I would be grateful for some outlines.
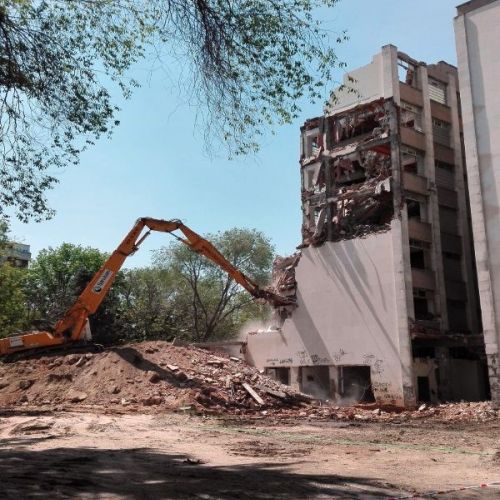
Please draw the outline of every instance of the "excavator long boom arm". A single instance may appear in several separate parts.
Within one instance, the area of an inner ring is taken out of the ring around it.
[[[292,305],[293,301],[289,298],[283,297],[268,290],[261,288],[252,280],[229,262],[210,242],[193,231],[178,220],[166,220],[144,217],[138,219],[128,234],[99,270],[95,274],[73,305],[62,318],[56,324],[52,332],[38,331],[0,339],[0,354],[4,354],[39,347],[52,346],[82,339],[88,316],[95,313],[106,296],[124,262],[128,256],[134,253],[149,234],[153,231],[172,233],[179,231],[183,236],[177,238],[196,252],[201,254],[226,271],[236,282],[242,286],[255,298],[264,300],[275,306]]]

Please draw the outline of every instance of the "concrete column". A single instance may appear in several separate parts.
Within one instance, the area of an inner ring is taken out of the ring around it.
[[[409,248],[408,223],[406,210],[401,211],[402,201],[402,184],[399,127],[399,119],[397,109],[392,103],[389,109],[391,141],[391,164],[393,180],[392,187],[395,216],[391,224],[392,247],[395,270],[395,284],[397,308],[398,342],[402,378],[401,383],[403,405],[410,407],[416,405],[416,397],[414,385],[412,349],[409,326],[409,315],[414,316],[413,296]]]
[[[329,366],[330,391],[330,397],[333,401],[337,401],[340,397],[339,392],[339,368],[336,366]]]
[[[445,282],[443,265],[439,211],[439,207],[435,177],[435,163],[433,133],[431,107],[429,92],[428,77],[427,68],[422,65],[419,68],[419,79],[421,83],[423,102],[423,113],[422,126],[425,136],[426,148],[424,162],[425,160],[425,169],[429,190],[429,211],[432,230],[432,235],[431,258],[436,281],[435,300],[436,310],[440,317],[440,325],[442,330],[448,330],[448,320],[446,296]]]
[[[449,347],[436,347],[436,357],[438,365],[439,375],[439,379],[438,396],[441,402],[449,401],[451,396],[450,377],[450,362]]]
[[[290,385],[294,390],[299,391],[300,391],[300,367],[290,367]]]
[[[382,58],[383,62],[382,73],[382,78],[383,96],[386,98],[393,98],[395,103],[399,106],[400,104],[400,94],[398,70],[397,59],[398,61],[397,47],[390,45],[382,46]]]
[[[455,177],[455,188],[457,192],[458,202],[458,228],[462,241],[463,251],[461,260],[462,274],[466,283],[467,303],[467,308],[466,306],[468,326],[472,333],[479,333],[479,324],[476,305],[477,305],[477,296],[475,284],[476,277],[473,270],[472,261],[473,257],[470,251],[472,249],[471,234],[468,217],[469,213],[464,178],[464,163],[462,153],[462,145],[460,133],[460,122],[458,108],[456,81],[454,75],[450,74],[449,77],[447,98],[451,111],[452,121],[451,140],[454,151]]]

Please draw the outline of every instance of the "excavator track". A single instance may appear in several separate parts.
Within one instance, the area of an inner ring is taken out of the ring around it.
[[[28,359],[39,359],[43,357],[51,357],[57,355],[62,355],[82,353],[94,353],[101,352],[105,348],[103,345],[86,341],[77,341],[77,342],[59,345],[51,346],[38,347],[26,350],[22,350],[6,354],[0,358],[0,362],[7,363],[11,363]]]

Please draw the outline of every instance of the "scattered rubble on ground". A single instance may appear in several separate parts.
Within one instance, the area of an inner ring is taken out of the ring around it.
[[[380,407],[376,403],[341,406],[317,401],[264,375],[255,368],[236,358],[214,353],[191,346],[175,346],[167,342],[157,341],[121,346],[94,353],[56,353],[0,364],[0,408],[50,408],[99,407],[105,410],[138,411],[148,409],[185,411],[207,414],[242,416],[254,419],[281,420],[294,419],[355,421],[362,422],[393,422],[430,420],[436,422],[484,422],[500,419],[500,411],[494,409],[490,402],[468,403],[452,403],[436,405],[424,404],[414,410]]]
[[[431,421],[435,423],[468,423],[496,421],[500,421],[500,410],[494,409],[491,402],[462,402],[460,403],[449,403],[433,405],[429,404],[422,405],[417,409],[408,409],[380,406],[375,403],[371,404],[358,404],[350,406],[338,406],[327,404],[318,405],[319,403],[309,405],[298,410],[271,410],[266,412],[267,419],[278,418],[282,420],[286,418],[300,418],[312,420],[331,420],[361,422],[377,422],[400,423],[412,421]]]

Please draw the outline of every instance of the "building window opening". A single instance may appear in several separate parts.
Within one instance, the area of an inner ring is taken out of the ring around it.
[[[406,147],[402,147],[401,151],[402,155],[402,162],[403,168],[405,172],[412,173],[418,175],[424,175],[424,158],[422,154],[411,148]]]
[[[426,269],[426,265],[425,256],[424,250],[420,248],[410,248],[410,259],[411,267],[413,268],[422,269]]]
[[[427,290],[413,288],[413,296],[415,319],[417,320],[428,321],[432,321],[434,318],[432,307],[432,292],[428,292]]]
[[[398,71],[399,81],[406,84],[411,86],[417,88],[417,67],[413,64],[408,61],[398,57]]]
[[[429,89],[429,95],[430,99],[443,105],[447,105],[447,84],[433,78],[429,77],[428,79]]]
[[[354,402],[370,403],[375,401],[371,380],[371,372],[369,366],[339,366],[339,392],[343,403]]]
[[[451,125],[448,123],[438,119],[432,117],[432,124],[434,140],[437,143],[445,146],[450,147],[451,143]]]
[[[270,377],[279,382],[286,385],[290,385],[290,368],[286,367],[270,367],[265,369],[265,374]]]
[[[425,376],[418,376],[417,379],[418,401],[423,402],[431,402],[431,393],[430,388],[429,377]]]
[[[419,202],[415,200],[409,199],[407,199],[407,208],[408,218],[411,219],[416,219],[421,220],[421,206]]]
[[[400,122],[403,127],[411,128],[419,132],[423,132],[422,123],[422,112],[420,108],[411,104],[407,103],[401,102],[401,115]]]
[[[299,371],[300,391],[311,395],[319,399],[325,400],[331,398],[331,390],[329,366],[302,366]]]

